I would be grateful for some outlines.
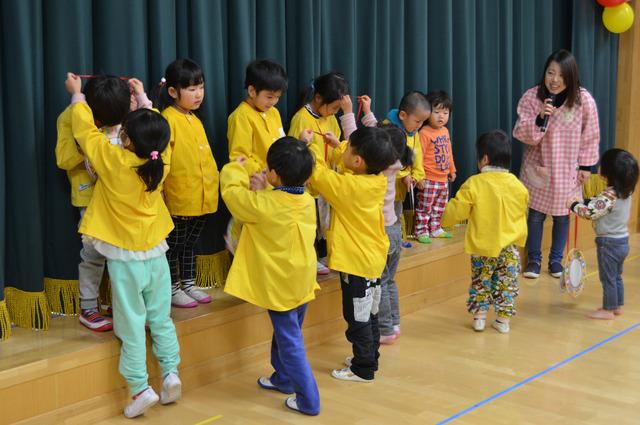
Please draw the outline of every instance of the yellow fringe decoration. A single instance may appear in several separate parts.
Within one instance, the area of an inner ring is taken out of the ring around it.
[[[67,280],[48,278],[45,277],[44,282],[44,289],[52,312],[67,315],[76,315],[80,314],[79,292],[79,284],[78,280]]]
[[[16,325],[25,328],[47,330],[49,327],[49,321],[51,313],[45,292],[29,292],[10,287],[5,288],[6,303],[11,317]]]
[[[0,341],[5,340],[9,338],[11,334],[11,321],[8,309],[5,300],[1,300],[0,303]]]
[[[596,196],[606,189],[606,180],[599,174],[591,174],[588,180],[584,183],[583,188],[583,198],[592,198]]]
[[[231,263],[230,253],[226,250],[225,250],[214,254],[208,255],[198,255],[196,261],[196,286],[204,288],[216,288],[221,287],[224,285]]]

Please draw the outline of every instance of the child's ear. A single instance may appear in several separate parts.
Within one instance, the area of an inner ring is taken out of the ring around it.
[[[400,110],[398,114],[398,118],[403,121],[407,118],[408,114],[404,111]]]
[[[178,91],[173,87],[168,87],[168,89],[167,91],[170,97],[174,98],[172,99],[177,99],[178,97]]]
[[[255,88],[253,85],[249,85],[247,88],[247,91],[250,98],[254,98],[257,97],[257,93]]]

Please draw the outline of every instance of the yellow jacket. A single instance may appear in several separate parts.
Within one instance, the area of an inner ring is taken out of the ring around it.
[[[71,105],[60,114],[57,120],[57,141],[55,151],[57,166],[61,169],[66,170],[71,189],[71,202],[74,207],[87,207],[91,199],[94,188],[93,182],[86,170],[84,162],[84,156],[79,150],[73,135],[71,127]]]
[[[288,135],[298,139],[303,130],[308,129],[323,134],[331,131],[336,137],[340,137],[341,129],[336,117],[333,115],[325,117],[316,118],[308,111],[306,107],[301,107],[293,117],[289,129]],[[331,168],[337,167],[341,162],[341,153],[337,158],[333,148],[324,142],[324,137],[315,133],[312,142],[308,145],[315,158],[323,160]],[[310,187],[309,192],[316,198],[318,193],[315,189]]]
[[[278,311],[288,311],[314,299],[316,290],[320,289],[316,281],[316,255],[314,244],[316,233],[316,220],[314,200],[309,194],[290,194],[283,191],[267,189],[258,191],[249,191],[249,174],[243,166],[234,161],[224,166],[221,173],[221,186],[222,196],[229,210],[234,217],[244,223],[237,249],[226,281],[225,292],[266,309]]]
[[[158,245],[169,233],[173,228],[173,223],[159,190],[146,193],[146,186],[134,168],[143,164],[147,161],[140,158],[134,153],[119,146],[109,144],[105,136],[95,127],[91,110],[86,103],[76,103],[71,108],[73,136],[89,159],[100,177],[96,183],[93,196],[81,223],[79,232],[124,249],[135,251],[146,251]],[[167,150],[162,155],[165,165],[165,177],[169,168]]]
[[[382,174],[375,175],[339,174],[329,169],[319,160],[309,181],[331,205],[331,216],[329,229],[327,233],[328,257],[328,265],[331,269],[366,278],[379,278],[385,267],[389,245],[389,241],[385,232],[382,208],[387,187],[387,178]]]
[[[527,236],[527,215],[529,196],[527,189],[514,175],[505,170],[494,168],[488,170],[486,166],[484,171],[469,178],[460,188],[455,197],[449,201],[442,217],[442,226],[451,226],[458,222],[468,219],[465,237],[465,250],[468,254],[491,257],[497,257],[503,248],[509,245],[514,244],[521,247],[525,245]]]
[[[266,168],[266,158],[269,147],[277,140],[285,135],[279,112],[274,106],[266,112],[259,112],[243,100],[228,118],[228,129],[227,134],[229,145],[229,155],[230,161],[235,161],[238,156],[243,156],[247,158],[245,166],[250,174],[256,173]]]
[[[195,115],[182,113],[173,107],[168,107],[161,113],[167,120],[171,129],[170,151],[171,155],[171,167],[163,186],[166,202],[172,216],[199,216],[216,212],[218,207],[218,194],[219,174],[216,162],[214,158],[202,123]]]

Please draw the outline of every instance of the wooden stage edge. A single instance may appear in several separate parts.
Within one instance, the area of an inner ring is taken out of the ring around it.
[[[17,329],[11,339],[0,344],[0,420],[0,424],[83,424],[101,420],[120,414],[128,396],[125,383],[118,372],[119,343],[112,333],[96,334],[84,329],[73,316],[52,319],[51,329],[45,333]],[[239,372],[260,362],[268,363],[272,330],[268,316],[264,310],[229,296],[218,289],[211,291],[215,301],[194,309],[172,309],[181,348],[180,374],[186,392]],[[401,315],[407,314],[466,293],[470,272],[469,258],[463,250],[464,226],[454,229],[454,239],[437,240],[430,245],[421,245],[414,241],[413,248],[404,249],[396,278],[400,295]],[[340,286],[336,273],[320,281],[322,289],[309,307],[304,328],[306,346],[311,347],[342,336],[345,328],[341,310]],[[578,246],[585,248],[593,246],[593,232],[590,225],[581,221]],[[150,382],[157,390],[160,386],[159,369],[148,344]],[[551,220],[547,220],[542,246],[548,251],[550,243]]]

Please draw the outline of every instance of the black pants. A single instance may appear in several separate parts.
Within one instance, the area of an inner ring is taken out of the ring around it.
[[[348,326],[345,334],[348,341],[352,343],[353,349],[353,356],[351,371],[358,376],[364,379],[373,379],[378,368],[379,348],[379,342],[380,336],[377,316],[381,292],[379,279],[371,280],[362,277],[340,273],[342,296],[343,314]]]
[[[192,284],[195,279],[196,269],[196,258],[194,248],[207,220],[207,216],[185,217],[179,217],[173,216],[174,228],[167,238],[169,249],[166,254],[170,268],[172,285],[178,284],[182,281],[183,283]]]

